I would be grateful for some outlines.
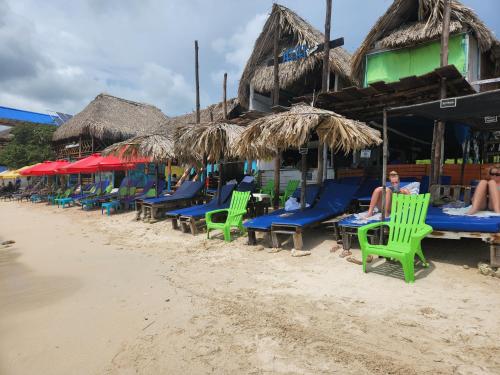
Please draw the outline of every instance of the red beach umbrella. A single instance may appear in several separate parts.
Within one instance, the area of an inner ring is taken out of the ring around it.
[[[22,175],[29,176],[43,176],[54,175],[56,174],[56,170],[70,164],[68,161],[62,160],[55,161],[45,161],[32,167],[27,169],[20,172]]]

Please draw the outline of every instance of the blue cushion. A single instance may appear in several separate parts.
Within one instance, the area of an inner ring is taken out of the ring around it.
[[[434,230],[441,231],[464,232],[500,233],[500,217],[480,217],[468,216],[448,215],[443,212],[442,208],[434,207],[429,207],[426,222],[428,225],[432,226]],[[360,227],[366,224],[361,224],[355,223],[356,219],[353,214],[339,222],[339,226],[345,226]]]
[[[186,181],[171,195],[162,197],[145,199],[143,202],[146,204],[156,204],[169,202],[173,201],[189,199],[195,197],[198,192],[203,188],[203,183],[199,181]]]
[[[283,210],[278,210],[268,215],[262,216],[246,222],[244,225],[248,228],[260,230],[269,230],[272,224],[277,224],[297,226],[304,226],[323,221],[331,217],[336,216],[344,212],[347,208],[358,188],[356,185],[340,184],[329,181],[325,181],[325,185],[320,195],[320,199],[313,207],[302,210],[298,210],[287,212]]]
[[[185,216],[202,217],[206,214],[204,213],[217,209],[225,208],[229,207],[230,199],[232,192],[236,186],[235,184],[227,184],[222,187],[221,192],[221,200],[222,204],[218,206],[218,200],[217,195],[213,197],[210,202],[202,205],[198,205],[170,211],[165,214],[168,216]]]

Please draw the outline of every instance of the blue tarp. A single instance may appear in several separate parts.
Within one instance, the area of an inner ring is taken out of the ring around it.
[[[25,121],[44,124],[57,125],[53,117],[47,114],[45,114],[34,112],[17,109],[6,107],[0,106],[0,119],[6,119],[20,121]]]

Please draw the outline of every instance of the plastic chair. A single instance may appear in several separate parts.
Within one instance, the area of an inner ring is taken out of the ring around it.
[[[416,255],[420,258],[424,266],[428,266],[422,251],[421,244],[421,240],[434,230],[430,225],[425,224],[430,198],[430,194],[412,195],[394,194],[391,209],[390,222],[377,222],[363,226],[358,229],[358,238],[362,252],[363,272],[366,272],[366,261],[369,254],[377,255],[398,260],[402,265],[406,283],[414,282],[415,278],[414,273],[414,259]],[[389,237],[387,245],[373,245],[368,243],[367,234],[369,230],[372,230],[383,226],[385,225],[389,227]]]
[[[280,200],[280,204],[283,208],[284,207],[285,203],[293,194],[297,189],[299,187],[300,181],[298,180],[289,180],[283,194],[279,196]]]
[[[223,231],[225,242],[231,242],[231,228],[238,228],[243,233],[245,233],[245,229],[243,225],[243,215],[247,212],[246,208],[250,197],[250,192],[243,192],[233,191],[230,206],[228,209],[220,209],[207,212],[205,215],[207,230],[207,238],[211,238],[209,236],[210,230],[214,229]],[[212,217],[214,214],[226,212],[227,216],[225,222],[218,223],[212,221]]]

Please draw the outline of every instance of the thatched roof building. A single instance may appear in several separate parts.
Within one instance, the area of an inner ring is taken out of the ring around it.
[[[253,109],[250,101],[251,89],[260,94],[267,96],[272,92],[273,82],[273,66],[267,66],[268,60],[273,58],[273,41],[275,26],[278,22],[281,30],[279,48],[282,52],[287,49],[300,45],[306,45],[310,48],[324,42],[324,34],[317,30],[291,10],[278,4],[274,4],[270,15],[266,22],[262,31],[255,43],[253,51],[245,67],[239,84],[238,97],[243,107]],[[283,97],[299,96],[307,93],[311,93],[321,87],[323,53],[318,53],[303,59],[281,63],[279,72],[280,82],[280,88],[283,92]],[[332,86],[336,76],[341,80],[340,84],[344,83],[348,85],[352,84],[350,65],[351,55],[343,48],[335,48],[330,51],[330,66],[333,77]]]
[[[80,112],[57,129],[53,137],[59,156],[65,156],[63,150],[68,150],[67,145],[79,141],[78,156],[100,150],[109,145],[129,138],[134,136],[152,133],[158,129],[166,126],[167,117],[157,108],[151,105],[132,101],[101,93]],[[73,147],[73,154],[76,154],[77,147]],[[90,146],[93,150],[87,150]]]
[[[395,0],[384,15],[380,17],[352,58],[352,67],[353,77],[362,81],[367,54],[377,51],[400,48],[407,48],[431,41],[439,39],[441,35],[444,6],[443,0]],[[477,44],[477,48],[482,55],[481,70],[483,76],[478,78],[485,78],[484,75],[493,75],[500,72],[500,44],[491,31],[479,18],[472,9],[465,6],[458,0],[451,0],[451,14],[450,35],[462,33],[470,35],[474,38],[473,43]],[[475,63],[471,59],[472,53],[469,58],[469,64]]]

